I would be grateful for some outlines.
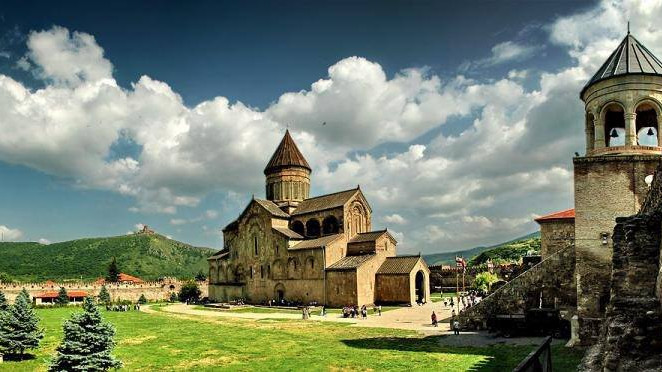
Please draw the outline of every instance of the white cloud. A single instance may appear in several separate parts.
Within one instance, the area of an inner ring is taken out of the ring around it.
[[[209,219],[216,219],[219,215],[218,211],[212,210],[206,210],[205,213],[205,217]]]
[[[38,241],[38,243],[43,245],[47,245],[51,244],[51,241],[47,239],[43,238],[40,238]]]
[[[0,236],[2,241],[16,241],[22,238],[23,237],[23,233],[21,230],[17,229],[13,229],[8,227],[4,225],[0,225]]]
[[[464,62],[460,67],[460,71],[466,71],[474,69],[484,68],[502,64],[515,61],[523,61],[533,56],[542,49],[545,48],[543,46],[531,45],[526,45],[512,41],[506,41],[495,45],[492,47],[490,56],[480,60]]]
[[[171,219],[170,222],[171,225],[182,225],[187,223],[189,222],[185,219]]]
[[[397,213],[393,213],[395,214],[388,215],[383,218],[386,223],[390,223],[399,225],[406,224],[407,220],[403,217]]]

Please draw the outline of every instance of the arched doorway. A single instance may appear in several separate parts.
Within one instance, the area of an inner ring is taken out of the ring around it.
[[[285,288],[283,284],[281,283],[279,283],[275,286],[274,291],[274,298],[278,301],[276,302],[281,303],[285,298]]]
[[[426,293],[425,288],[425,278],[424,274],[422,270],[420,270],[416,273],[415,280],[415,292],[416,302],[420,303],[426,301],[425,294]]]

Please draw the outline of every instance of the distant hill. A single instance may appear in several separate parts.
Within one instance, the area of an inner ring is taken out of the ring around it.
[[[530,249],[539,250],[540,246],[540,235],[539,231],[509,241],[491,246],[481,246],[469,249],[445,253],[441,253],[425,255],[423,257],[429,266],[447,264],[445,265],[455,264],[455,256],[461,256],[468,260],[477,259],[474,263],[484,262],[488,257],[494,260],[503,259],[516,259],[522,256]]]
[[[120,271],[148,280],[154,280],[161,276],[192,277],[201,270],[205,274],[208,270],[206,259],[216,251],[212,249],[196,247],[170,239],[158,234],[134,234],[122,236],[82,239],[45,245],[34,242],[0,242],[0,272],[8,273],[14,280],[27,281],[82,279],[93,279],[105,276],[112,257],[116,258]]]

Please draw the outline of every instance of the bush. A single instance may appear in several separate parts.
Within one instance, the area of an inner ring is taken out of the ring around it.
[[[111,302],[111,298],[109,293],[105,285],[103,285],[100,290],[98,298],[99,298],[99,302],[103,303],[104,304],[108,304]]]
[[[58,297],[54,301],[56,305],[61,306],[65,306],[69,304],[69,298],[66,289],[63,287],[61,287],[58,293]]]
[[[177,302],[179,301],[177,294],[178,293],[172,292],[171,291],[170,296],[168,301],[172,303]]]
[[[195,302],[200,298],[201,292],[196,282],[192,281],[189,281],[182,286],[180,290],[178,295],[179,301],[184,302]]]
[[[141,304],[146,304],[148,302],[144,294],[141,294],[140,298],[138,299],[138,303]]]

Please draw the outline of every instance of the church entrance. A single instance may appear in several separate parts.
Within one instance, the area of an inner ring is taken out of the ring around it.
[[[283,284],[282,283],[278,283],[275,287],[274,292],[274,296],[276,300],[280,303],[285,299],[285,288]]]
[[[424,289],[425,281],[424,274],[422,270],[418,271],[415,277],[415,288],[416,302],[422,302],[426,300],[425,297],[425,287]]]

